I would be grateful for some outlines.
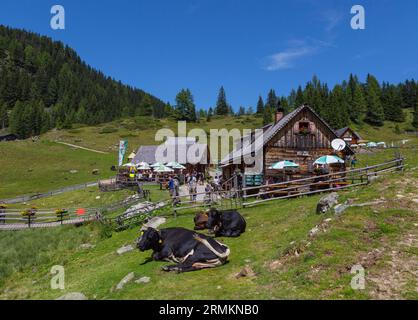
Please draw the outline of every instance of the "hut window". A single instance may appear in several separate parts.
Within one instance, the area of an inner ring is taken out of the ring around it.
[[[299,133],[309,133],[310,131],[310,123],[305,121],[301,122],[299,122]]]

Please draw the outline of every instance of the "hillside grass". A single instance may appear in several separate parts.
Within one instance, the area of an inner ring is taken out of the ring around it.
[[[52,141],[61,141],[78,145],[89,148],[107,152],[118,151],[118,144],[121,139],[128,141],[128,148],[129,152],[136,152],[140,145],[149,145],[160,144],[154,140],[156,132],[160,129],[171,129],[177,135],[178,122],[170,118],[164,119],[155,119],[147,117],[134,117],[120,120],[92,127],[84,126],[79,126],[74,129],[50,131],[42,137]],[[205,118],[196,123],[187,123],[187,131],[196,128],[200,128],[209,133],[211,129],[218,129],[225,128],[229,129],[236,128],[240,130],[262,127],[262,117],[253,115],[239,117],[225,116],[214,116],[208,123]]]
[[[72,185],[89,182],[96,181],[101,178],[107,178],[115,174],[110,171],[111,164],[115,162],[115,155],[109,154],[98,154],[84,150],[71,148],[48,140],[43,139],[36,142],[29,140],[6,142],[0,142],[0,199],[26,194],[31,194],[49,191]],[[99,169],[99,175],[92,175],[92,169]],[[72,174],[69,170],[77,170],[77,173]]]
[[[247,230],[239,239],[224,238],[218,239],[231,247],[230,263],[218,268],[183,274],[168,274],[160,270],[164,262],[142,263],[150,256],[150,252],[141,253],[137,250],[118,256],[115,250],[124,245],[133,244],[138,236],[138,228],[115,233],[109,238],[100,238],[100,227],[96,225],[78,228],[70,227],[51,230],[33,230],[15,233],[7,232],[0,233],[0,242],[8,244],[9,251],[0,255],[3,267],[14,272],[2,278],[0,289],[0,299],[53,299],[67,292],[80,291],[92,299],[389,299],[418,299],[416,271],[417,251],[417,204],[413,200],[417,200],[418,159],[414,155],[418,145],[415,139],[403,152],[407,158],[408,168],[405,172],[390,174],[365,187],[340,192],[340,203],[349,200],[355,203],[364,203],[381,199],[381,204],[349,208],[340,217],[330,213],[321,216],[314,213],[320,195],[290,200],[280,200],[255,207],[240,210],[247,221]],[[50,268],[57,264],[65,266],[66,278],[66,290],[50,290]],[[351,267],[360,262],[366,270],[366,289],[358,291],[351,289]],[[193,212],[186,212],[176,218],[170,216],[164,227],[180,226],[193,229]],[[152,281],[147,284],[137,284],[132,282],[119,291],[113,290],[119,281],[130,272],[134,272],[136,277],[149,276]],[[255,277],[237,279],[234,275],[248,265],[257,273]],[[32,240],[45,238],[55,243],[45,251],[39,251],[48,241]],[[319,224],[321,231],[314,237],[308,236],[310,230]],[[80,243],[90,243],[96,246],[91,249],[80,249]],[[389,157],[391,150],[375,152],[381,157]],[[30,259],[24,260],[26,249],[31,251]],[[10,250],[16,246],[18,254],[12,254]],[[77,240],[72,240],[73,233],[77,236]],[[91,235],[87,238],[83,230]],[[327,223],[323,222],[328,218],[332,220]],[[71,247],[65,247],[71,242]]]
[[[17,208],[21,209],[25,208],[29,208],[33,206],[40,208],[56,209],[57,208],[76,208],[80,207],[97,208],[103,208],[107,206],[121,201],[134,194],[135,192],[127,189],[110,192],[102,192],[96,187],[90,187],[80,190],[72,191],[23,203],[8,205],[8,208]],[[169,199],[169,193],[165,190],[160,190],[159,185],[146,185],[143,187],[151,192],[151,200],[165,200]]]

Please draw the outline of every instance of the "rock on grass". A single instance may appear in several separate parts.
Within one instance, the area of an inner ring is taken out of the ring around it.
[[[134,272],[132,272],[127,275],[120,281],[116,287],[116,290],[120,290],[123,289],[124,286],[133,280],[135,276]]]
[[[128,246],[123,246],[116,251],[117,253],[117,254],[121,255],[127,252],[134,250],[134,247],[131,245],[126,245]]]

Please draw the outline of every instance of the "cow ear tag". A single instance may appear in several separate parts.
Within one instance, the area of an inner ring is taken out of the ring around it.
[[[161,245],[163,241],[160,239],[159,242]]]

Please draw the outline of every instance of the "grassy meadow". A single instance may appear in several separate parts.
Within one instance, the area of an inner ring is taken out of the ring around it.
[[[83,227],[67,227],[50,230],[32,230],[20,232],[0,232],[0,241],[15,250],[4,250],[0,255],[2,266],[0,270],[0,299],[54,299],[66,292],[82,292],[90,299],[318,299],[417,299],[417,279],[414,275],[417,258],[417,197],[418,159],[414,156],[418,140],[413,138],[410,145],[402,151],[407,158],[408,170],[399,174],[389,174],[368,186],[340,192],[340,202],[349,201],[357,204],[378,201],[382,203],[347,209],[340,217],[330,213],[323,215],[314,214],[319,195],[290,200],[281,200],[241,210],[247,221],[247,232],[237,239],[221,238],[231,249],[230,263],[218,268],[183,274],[168,274],[160,270],[164,262],[151,262],[143,264],[151,252],[141,253],[135,250],[120,256],[115,251],[123,245],[133,244],[138,236],[137,228],[115,233],[109,238],[103,237],[100,226],[95,224]],[[64,291],[50,290],[50,268],[57,264],[65,266],[66,286]],[[366,289],[358,291],[351,289],[351,267],[360,262],[366,270]],[[184,212],[176,218],[170,216],[164,227],[175,226],[193,228],[193,212]],[[152,280],[147,284],[128,283],[121,291],[114,289],[120,280],[130,272],[134,272],[136,277],[149,276]],[[240,278],[235,277],[247,265],[255,272],[255,276]],[[375,152],[375,157],[389,159],[392,149]],[[310,229],[319,225],[320,232],[313,237],[309,236]],[[93,248],[86,249],[79,246],[84,243],[93,244]]]
[[[407,171],[397,174],[389,174],[368,186],[340,192],[340,202],[349,201],[356,204],[379,201],[375,204],[349,208],[339,217],[330,212],[324,215],[314,214],[320,195],[289,200],[280,200],[240,210],[247,221],[247,231],[238,239],[221,238],[231,249],[230,261],[225,265],[214,269],[182,274],[167,274],[160,269],[164,262],[145,262],[151,252],[140,253],[138,249],[119,256],[115,251],[123,245],[133,244],[138,236],[138,227],[114,234],[110,237],[100,224],[93,223],[82,227],[68,226],[53,229],[0,232],[0,241],[5,249],[0,252],[0,299],[54,299],[67,292],[82,292],[90,299],[387,299],[418,299],[416,270],[417,252],[418,175],[417,138],[404,134],[394,134],[394,124],[388,123],[383,128],[362,127],[357,129],[364,138],[377,141],[411,140],[399,149],[374,150],[369,153],[358,154],[359,166],[370,165],[390,160],[397,151],[407,158]],[[40,192],[111,176],[110,166],[117,160],[116,143],[122,138],[128,138],[131,150],[142,144],[152,144],[155,130],[161,127],[174,127],[176,123],[168,121],[156,121],[155,127],[129,129],[121,121],[99,127],[88,127],[48,132],[37,143],[30,140],[0,143],[0,199],[27,193]],[[99,207],[122,200],[133,193],[127,190],[110,193],[102,193],[93,187],[13,206],[18,208],[33,205],[46,208],[75,207]],[[200,124],[204,127],[259,127],[261,118],[214,118],[210,123]],[[366,270],[366,289],[358,291],[351,289],[351,267],[360,262]],[[64,291],[50,289],[50,270],[53,265],[64,265],[66,286]],[[176,219],[170,214],[164,227],[177,226],[193,228],[194,211],[182,212]],[[129,283],[121,290],[114,290],[119,281],[130,272],[135,272],[135,279],[146,275],[152,279],[148,284]],[[168,199],[168,193],[150,185],[152,200]],[[54,141],[62,141],[106,152],[104,155],[59,144]],[[246,265],[255,272],[255,276],[239,278],[235,277]],[[309,231],[319,225],[319,232],[311,238]],[[92,169],[100,169],[100,176],[91,175]],[[79,170],[75,175],[69,170]],[[87,248],[81,244],[92,245]]]

